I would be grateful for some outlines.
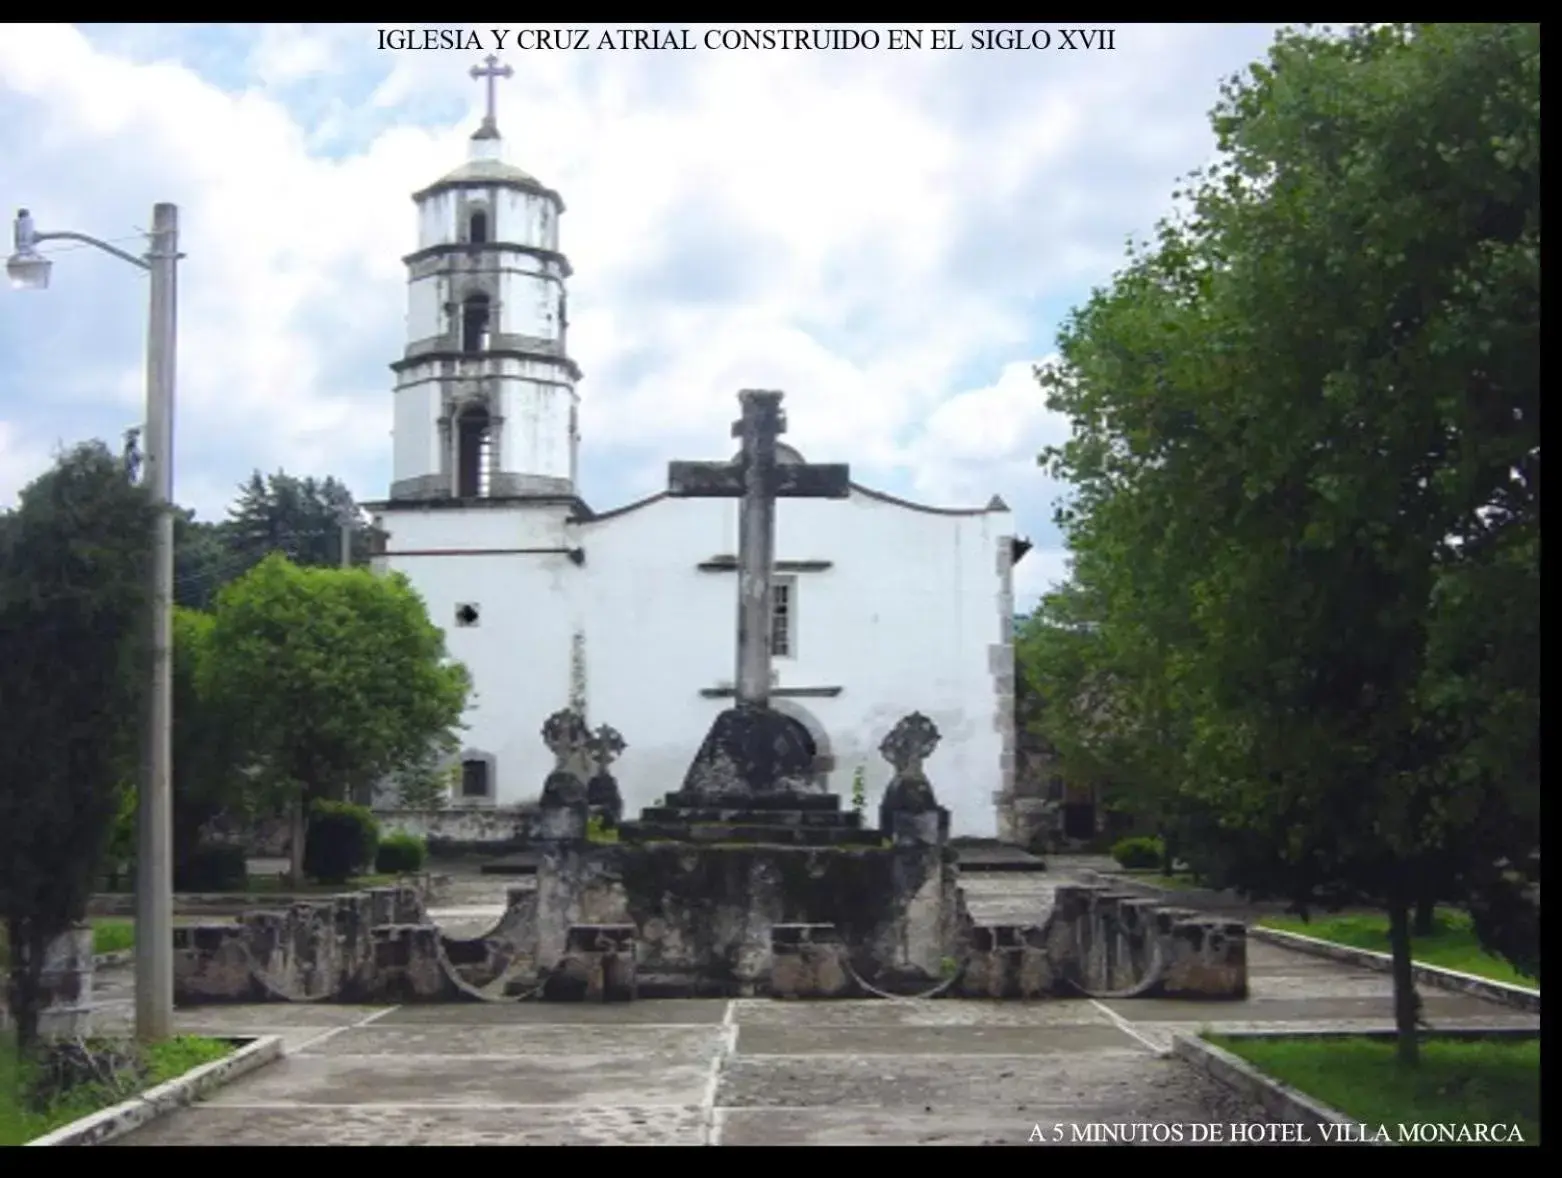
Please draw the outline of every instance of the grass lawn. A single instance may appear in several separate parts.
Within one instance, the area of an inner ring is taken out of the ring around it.
[[[1436,913],[1434,934],[1424,937],[1412,936],[1412,956],[1417,962],[1452,969],[1497,981],[1539,989],[1538,982],[1520,974],[1507,962],[1485,952],[1479,944],[1467,913],[1443,909]],[[1322,915],[1308,922],[1294,917],[1266,917],[1258,922],[1261,926],[1296,933],[1353,947],[1390,953],[1387,915],[1382,913],[1350,914]]]
[[[1125,880],[1167,890],[1199,889],[1207,886],[1196,878],[1186,873],[1175,873],[1168,877],[1158,868],[1147,869],[1124,869],[1121,874]]]
[[[128,918],[108,917],[90,918],[94,936],[94,953],[99,955],[130,950],[134,945],[134,922]]]
[[[149,1073],[143,1085],[128,1084],[122,1091],[112,1091],[105,1086],[77,1089],[43,1113],[34,1113],[20,1103],[27,1069],[17,1058],[13,1037],[0,1035],[0,1146],[20,1145],[91,1113],[118,1103],[139,1091],[173,1079],[198,1066],[223,1058],[234,1050],[231,1043],[196,1037],[174,1038],[152,1046],[143,1056]]]
[[[128,950],[134,946],[134,925],[131,919],[108,917],[104,918],[93,918],[88,922],[92,925],[94,936],[94,954],[103,954]],[[5,931],[0,928],[0,968],[9,964],[9,950]]]
[[[1384,1125],[1397,1138],[1399,1124],[1518,1125],[1527,1146],[1540,1142],[1540,1045],[1538,1040],[1456,1040],[1431,1037],[1422,1039],[1420,1067],[1405,1071],[1395,1062],[1395,1043],[1389,1039],[1314,1037],[1305,1039],[1233,1038],[1206,1034],[1206,1040],[1242,1058],[1273,1077],[1370,1126]]]
[[[393,874],[375,874],[358,877],[341,884],[324,884],[308,882],[296,888],[290,886],[285,875],[249,875],[246,894],[264,894],[331,895],[374,887],[394,886],[401,878]]]

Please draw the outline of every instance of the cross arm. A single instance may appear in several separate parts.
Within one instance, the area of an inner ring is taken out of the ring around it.
[[[689,461],[675,461],[668,464],[668,494],[674,497],[697,497],[738,498],[744,494],[745,486],[741,469],[729,463]]]
[[[850,469],[848,464],[783,464],[775,467],[775,496],[783,498],[821,498],[840,499],[850,497]]]

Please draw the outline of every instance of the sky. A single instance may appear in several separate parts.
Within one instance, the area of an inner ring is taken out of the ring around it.
[[[570,352],[581,367],[581,497],[602,511],[665,488],[667,460],[725,455],[741,387],[785,390],[791,444],[812,461],[851,462],[855,481],[938,507],[981,507],[1000,494],[1035,547],[1016,571],[1017,606],[1026,610],[1068,567],[1052,510],[1066,491],[1037,467],[1037,452],[1068,437],[1068,421],[1048,411],[1032,368],[1055,354],[1058,329],[1173,207],[1172,190],[1215,151],[1208,119],[1220,82],[1264,56],[1276,30],[1270,25],[1117,25],[1106,48],[1065,46],[1064,24],[1022,26],[1022,48],[978,48],[996,26],[958,26],[959,48],[889,48],[890,26],[873,26],[880,48],[706,49],[705,33],[765,26],[693,26],[690,49],[603,47],[621,26],[583,26],[587,48],[536,47],[539,26],[433,25],[467,47],[382,48],[382,28],[363,25],[8,25],[0,42],[0,205],[30,208],[38,229],[86,232],[138,254],[156,201],[180,205],[182,247],[174,497],[206,518],[220,518],[252,469],[341,478],[361,501],[384,498],[390,479],[393,361],[405,347],[405,256],[417,235],[412,194],[463,161],[485,99],[469,72],[505,33],[498,111],[508,158],[562,194],[561,247],[572,263]],[[61,447],[98,436],[114,445],[144,417],[146,276],[91,248],[55,242],[42,247],[57,262],[48,292],[0,291],[0,505],[48,467]]]

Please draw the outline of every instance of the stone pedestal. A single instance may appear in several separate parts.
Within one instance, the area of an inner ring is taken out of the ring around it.
[[[1248,993],[1246,949],[1246,926],[1240,923],[1207,918],[1178,920],[1172,926],[1167,946],[1167,961],[1159,994],[1167,998],[1229,1000],[1246,998]]]
[[[812,794],[816,745],[810,732],[795,718],[764,707],[737,706],[719,713],[685,777],[682,792],[706,804],[724,805],[727,798],[749,799],[769,794]]]
[[[1017,925],[984,925],[972,929],[972,945],[965,970],[958,985],[958,994],[967,998],[1033,1000],[1049,996],[1055,988],[1056,980],[1042,933],[1037,927]]]
[[[891,811],[885,813],[882,820],[886,825],[885,832],[897,847],[941,846],[948,842],[950,817],[949,812],[941,807],[919,812]]]
[[[583,1001],[602,1002],[631,1001],[637,997],[636,930],[631,924],[575,925],[568,930],[564,955],[548,973],[542,987],[542,997],[549,1001]]]
[[[93,932],[89,925],[81,924],[60,935],[46,948],[41,979],[42,990],[40,1006],[39,1031],[41,1036],[66,1038],[91,1035],[94,963]]]
[[[539,809],[536,839],[540,842],[564,842],[585,840],[589,818],[589,808],[583,798],[574,802],[544,803]]]
[[[828,999],[848,996],[855,987],[848,970],[847,950],[835,926],[830,924],[776,924],[771,930],[770,996],[779,999]]]

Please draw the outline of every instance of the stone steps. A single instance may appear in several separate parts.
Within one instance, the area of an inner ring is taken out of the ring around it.
[[[878,846],[883,839],[878,831],[857,829],[843,825],[838,826],[675,822],[641,822],[624,823],[619,830],[620,841],[633,843],[671,841],[705,845],[725,843],[807,846]]]
[[[662,808],[683,810],[722,809],[728,800],[738,803],[730,808],[751,811],[780,811],[799,810],[813,812],[840,812],[842,799],[837,794],[810,794],[787,792],[751,794],[729,799],[723,797],[677,791],[664,796]]]
[[[861,828],[862,816],[855,811],[840,811],[796,809],[716,808],[707,807],[693,808],[662,806],[642,810],[641,823],[721,824],[743,826],[788,826]]]

